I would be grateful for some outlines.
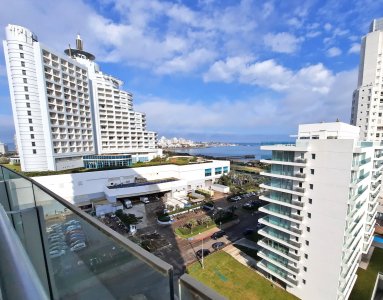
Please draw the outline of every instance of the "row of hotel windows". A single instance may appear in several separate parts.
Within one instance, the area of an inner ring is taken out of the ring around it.
[[[214,173],[216,175],[222,174],[223,171],[224,174],[228,173],[228,166],[227,166],[222,167],[224,168],[220,167],[215,168]],[[205,170],[205,177],[210,176],[212,176],[212,169],[210,168],[206,169]]]

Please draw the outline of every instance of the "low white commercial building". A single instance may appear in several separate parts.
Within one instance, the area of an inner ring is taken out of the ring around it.
[[[144,195],[160,193],[167,193],[168,200],[175,199],[180,199],[186,196],[188,192],[199,188],[209,189],[212,184],[220,177],[230,171],[230,161],[213,160],[201,163],[192,163],[185,165],[178,165],[170,164],[166,165],[142,167],[80,173],[48,176],[34,177],[34,179],[62,197],[70,202],[79,206],[86,205],[91,201],[97,199],[108,199],[111,204],[120,198],[133,197]]]
[[[259,209],[268,215],[258,221],[266,226],[258,231],[263,238],[258,243],[263,249],[257,253],[262,259],[257,265],[269,278],[285,286],[287,291],[302,299],[348,299],[357,277],[356,273],[362,254],[367,253],[372,242],[377,203],[375,193],[379,193],[380,185],[373,186],[372,182],[381,181],[380,149],[375,149],[372,142],[359,142],[359,128],[345,123],[330,123],[310,124],[300,125],[296,143],[292,145],[282,145],[262,146],[261,150],[272,150],[272,159],[261,161],[270,165],[270,171],[261,173],[271,179],[260,186],[267,191],[260,198],[270,203]]]

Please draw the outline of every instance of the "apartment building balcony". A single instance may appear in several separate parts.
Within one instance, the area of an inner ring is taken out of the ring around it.
[[[291,225],[290,221],[285,220],[278,217],[271,216],[267,216],[262,218],[261,218],[257,221],[260,223],[270,227],[295,236],[300,237],[302,233],[302,230],[298,228]]]
[[[280,280],[284,282],[289,286],[296,286],[298,285],[298,281],[288,276],[286,272],[280,269],[271,263],[264,260],[262,260],[256,264],[261,269],[270,274],[274,276]]]
[[[259,234],[271,240],[273,240],[283,245],[291,248],[295,250],[299,250],[301,246],[301,242],[291,239],[289,234],[280,231],[270,227],[267,226],[259,230],[258,229],[258,234]]]
[[[269,183],[264,183],[259,186],[262,188],[269,190],[279,191],[280,192],[287,193],[303,197],[306,189],[296,186],[286,188],[274,186]]]
[[[292,222],[301,223],[303,219],[303,217],[297,214],[292,213],[292,209],[276,204],[268,204],[268,205],[260,207],[259,210],[260,211],[270,215],[274,215],[275,216]]]
[[[291,166],[301,167],[305,167],[307,163],[307,159],[297,158],[290,161],[286,160],[276,160],[272,158],[271,160],[262,159],[261,162],[267,164],[277,164]]]
[[[267,172],[261,172],[260,175],[277,178],[285,179],[294,180],[302,182],[305,181],[306,175],[307,174],[301,173],[286,173],[273,171],[269,171]]]
[[[302,209],[304,206],[304,202],[299,201],[297,200],[293,200],[292,197],[276,197],[272,196],[269,192],[266,192],[260,196],[259,199],[265,201],[272,203],[283,205],[291,208],[298,209]]]
[[[0,166],[0,184],[2,185],[0,201],[0,271],[3,279],[0,289],[3,299],[105,299],[130,299],[139,296],[145,299],[223,299],[220,295],[186,275],[182,275],[178,282],[179,298],[175,294],[175,288],[173,274],[173,267],[111,229],[96,219],[76,207],[33,180]],[[80,232],[86,237],[84,242],[76,248],[68,248],[65,234],[70,226],[76,226],[76,232]]]
[[[261,249],[263,250],[258,251],[257,255],[263,259],[271,263],[285,271],[291,273],[289,274],[298,275],[299,271],[299,268],[291,264],[290,265],[288,260],[282,257],[281,257],[273,252],[265,249]]]
[[[372,178],[372,182],[375,183],[379,180],[382,180],[382,175],[383,173],[379,171],[377,172],[373,172]]]
[[[351,186],[354,187],[356,187],[361,184],[364,183],[365,179],[369,178],[370,172],[366,172],[368,173],[365,173],[359,176],[351,182]]]
[[[356,193],[350,196],[350,201],[351,203],[355,203],[357,199],[363,195],[364,195],[367,190],[368,190],[368,186],[366,186],[362,188],[360,186],[359,188],[356,192]]]

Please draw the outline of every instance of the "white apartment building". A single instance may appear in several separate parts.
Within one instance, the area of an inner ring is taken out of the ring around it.
[[[36,35],[26,28],[15,25],[7,25],[6,30],[6,39],[3,43],[17,140],[22,170],[27,171],[59,170],[80,167],[82,166],[82,155],[95,154],[88,72],[87,68],[66,56],[55,53],[39,42]]]
[[[18,147],[22,171],[60,170],[83,167],[83,155],[102,154],[132,154],[132,161],[147,161],[163,153],[156,148],[156,133],[146,131],[145,114],[133,111],[131,94],[120,89],[122,82],[108,75],[103,74],[94,62],[95,56],[83,50],[83,45],[79,36],[76,41],[76,49],[67,49],[64,56],[39,43],[37,37],[29,29],[15,25],[7,25],[6,30],[6,39],[3,43]]]
[[[373,160],[375,148],[372,142],[359,142],[359,128],[345,123],[336,122],[332,123],[308,124],[300,125],[296,142],[292,145],[280,145],[262,146],[261,150],[272,150],[272,159],[261,161],[270,165],[270,169],[262,174],[268,177],[270,181],[260,186],[266,191],[260,198],[270,203],[259,209],[267,214],[258,221],[265,226],[257,232],[263,237],[258,243],[263,249],[257,253],[263,259],[257,264],[267,277],[285,286],[287,291],[302,299],[348,299],[357,277],[356,273],[362,254],[367,253],[373,237],[377,200],[375,193],[379,193],[380,185],[374,185],[382,178],[380,162]]]
[[[0,154],[7,154],[8,152],[8,148],[7,144],[0,142]]]
[[[353,94],[351,118],[351,124],[360,127],[360,138],[363,140],[370,140],[383,141],[383,118],[382,116],[383,110],[383,26],[383,18],[372,21],[370,31],[362,38],[361,45],[360,61],[357,88]]]

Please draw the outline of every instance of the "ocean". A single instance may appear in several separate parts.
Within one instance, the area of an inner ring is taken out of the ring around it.
[[[177,149],[171,150],[178,153],[187,153],[191,155],[202,155],[216,157],[239,156],[251,155],[255,155],[255,160],[266,159],[271,158],[271,151],[265,151],[260,149],[260,145],[271,144],[284,144],[284,142],[280,142],[276,143],[236,143],[237,146],[220,146],[201,148],[189,148]],[[241,161],[248,161],[254,159],[241,159]],[[291,143],[290,141],[285,143]]]

